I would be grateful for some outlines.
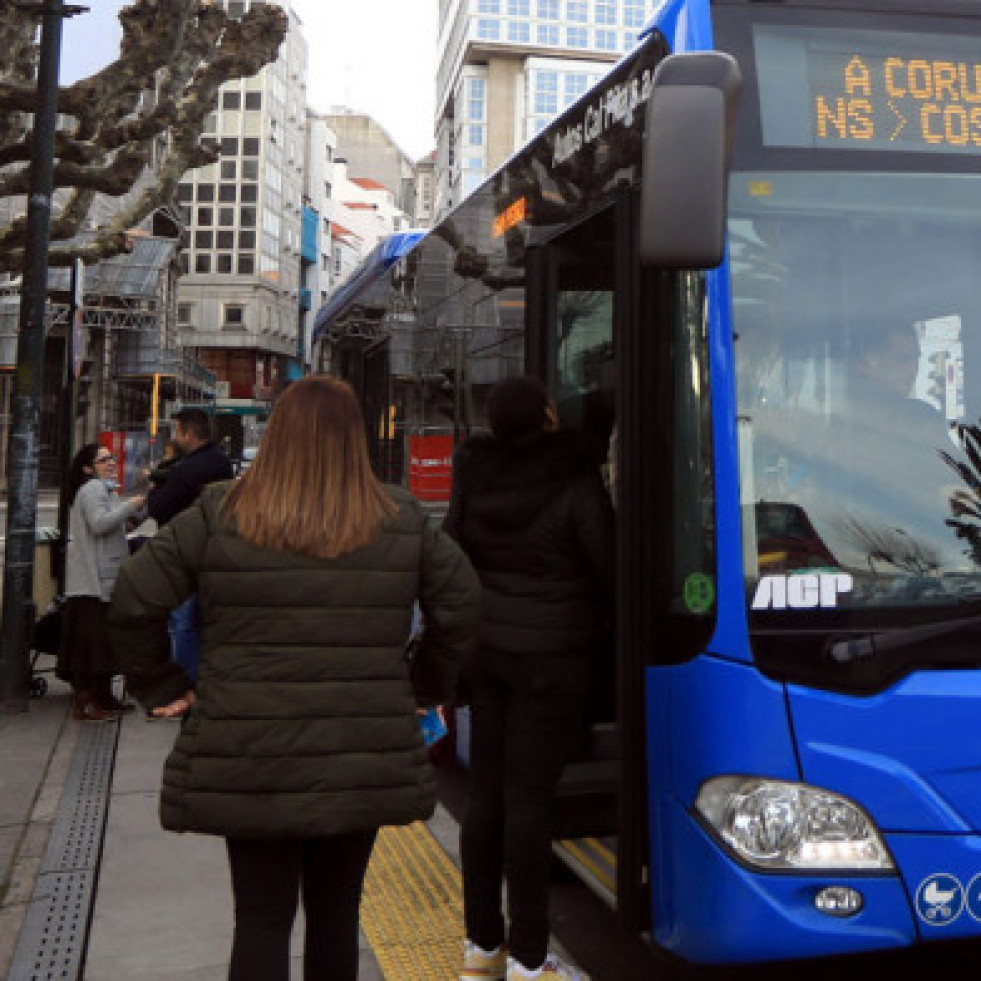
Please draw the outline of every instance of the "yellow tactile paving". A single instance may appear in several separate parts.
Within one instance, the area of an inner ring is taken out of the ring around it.
[[[369,864],[361,908],[361,925],[387,981],[454,981],[458,977],[463,941],[463,907],[461,877],[456,867],[423,822],[403,827],[381,829]]]
[[[615,872],[616,856],[609,848],[596,838],[585,838],[577,841],[573,840],[563,840],[562,844],[604,887],[612,893],[616,892]]]

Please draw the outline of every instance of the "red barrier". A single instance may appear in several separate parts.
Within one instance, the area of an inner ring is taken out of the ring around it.
[[[454,440],[452,435],[411,435],[409,439],[409,491],[421,501],[440,502],[449,502],[450,494]]]

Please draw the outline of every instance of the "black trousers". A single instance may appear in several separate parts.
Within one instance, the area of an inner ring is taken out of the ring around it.
[[[468,670],[471,700],[470,793],[461,833],[466,932],[468,938],[489,951],[507,940],[511,955],[532,970],[545,960],[549,930],[548,899],[553,797],[564,766],[580,749],[586,726],[586,709],[590,678],[590,663],[587,655],[554,655],[502,652],[482,648]],[[501,898],[502,879],[506,879],[509,929],[505,927]]]
[[[226,839],[235,907],[235,929],[228,981],[289,981],[289,942],[301,892],[306,920],[303,981],[356,981],[358,970],[358,919],[362,884],[377,831],[372,831],[303,840],[276,840]]]

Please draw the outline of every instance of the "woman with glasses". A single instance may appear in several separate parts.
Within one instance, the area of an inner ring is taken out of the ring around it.
[[[107,721],[126,707],[112,693],[111,680],[117,669],[112,658],[108,632],[109,599],[121,564],[128,555],[126,523],[143,509],[146,497],[135,496],[125,500],[119,499],[115,457],[107,448],[91,442],[78,451],[71,466],[66,491],[70,505],[69,538],[66,555],[65,588],[66,601],[58,659],[57,676],[70,681],[74,691],[73,718],[82,721]]]

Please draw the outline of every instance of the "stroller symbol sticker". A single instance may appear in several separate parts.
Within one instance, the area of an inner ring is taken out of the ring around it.
[[[959,880],[952,875],[945,873],[936,873],[923,880],[918,888],[916,896],[916,908],[920,919],[928,925],[940,927],[950,924],[960,916],[964,905],[964,890]]]

